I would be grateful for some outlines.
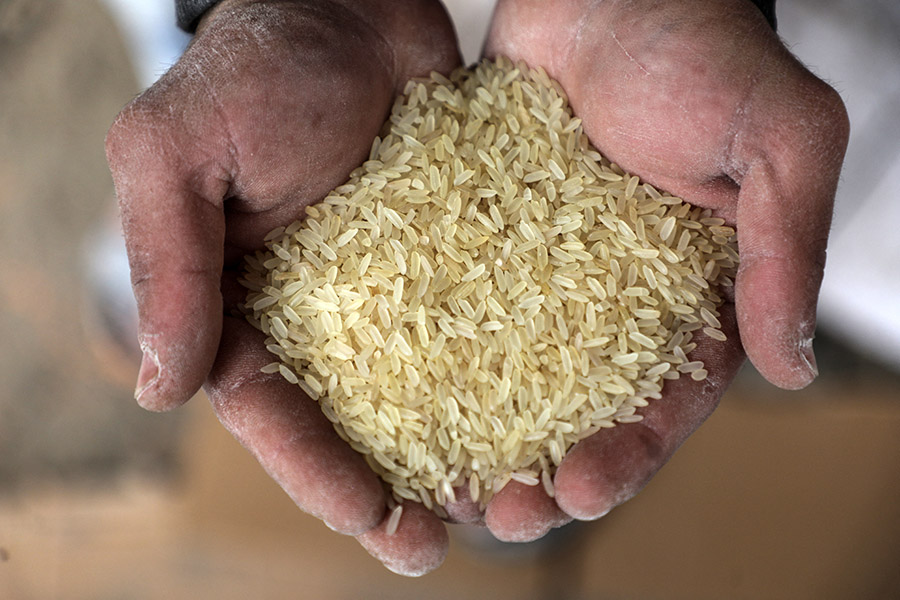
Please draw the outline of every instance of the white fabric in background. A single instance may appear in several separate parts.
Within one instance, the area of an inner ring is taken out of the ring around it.
[[[851,137],[836,201],[834,220],[819,307],[819,322],[822,329],[839,336],[861,351],[887,365],[900,368],[900,32],[900,4],[893,0],[871,0],[863,3],[850,0],[780,0],[778,4],[779,32],[794,53],[815,73],[830,83],[841,93],[850,114]]]
[[[118,23],[129,49],[138,81],[142,88],[149,87],[178,59],[190,39],[189,35],[177,28],[175,15],[174,0],[103,0]]]

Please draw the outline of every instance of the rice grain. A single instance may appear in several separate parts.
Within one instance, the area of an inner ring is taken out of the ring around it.
[[[538,487],[554,496],[553,475],[569,448],[581,439],[615,425],[639,422],[639,409],[661,396],[664,382],[687,374],[698,382],[708,375],[702,362],[688,360],[696,330],[715,340],[724,340],[718,310],[723,295],[718,290],[734,281],[738,258],[734,231],[706,210],[685,203],[622,171],[593,149],[560,88],[542,71],[501,59],[406,85],[366,162],[319,204],[307,208],[306,219],[268,233],[264,250],[246,258],[247,318],[268,336],[266,346],[278,359],[262,368],[265,373],[277,373],[319,401],[324,414],[392,489],[394,502],[386,526],[389,536],[398,528],[404,500],[421,502],[438,513],[466,485],[471,498],[482,506],[510,481]]]

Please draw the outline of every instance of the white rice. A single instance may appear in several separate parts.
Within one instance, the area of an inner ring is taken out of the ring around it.
[[[403,510],[403,503],[399,503],[391,509],[386,525],[386,535],[391,536],[395,534],[399,525]]]
[[[553,497],[553,474],[571,445],[612,425],[640,422],[639,408],[660,397],[664,381],[686,374],[699,381],[708,375],[702,362],[688,360],[697,329],[713,340],[725,340],[716,308],[723,302],[718,290],[732,282],[738,261],[734,231],[707,211],[660,192],[609,162],[591,147],[562,90],[541,71],[503,60],[408,84],[365,163],[321,203],[308,208],[305,219],[266,236],[266,250],[246,258],[247,318],[269,336],[266,347],[278,358],[262,371],[280,374],[317,400],[340,434],[391,487],[395,501],[420,501],[440,514],[463,485],[482,506],[510,481],[540,487]],[[399,503],[388,516],[388,534],[395,532],[403,508]]]

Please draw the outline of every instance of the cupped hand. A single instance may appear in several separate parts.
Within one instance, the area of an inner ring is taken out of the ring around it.
[[[534,539],[572,518],[595,519],[636,494],[712,411],[746,356],[771,383],[792,390],[809,384],[817,373],[812,349],[817,295],[822,276],[833,201],[850,127],[838,93],[803,67],[788,51],[750,0],[607,0],[499,0],[486,47],[487,56],[503,55],[544,69],[563,86],[592,143],[607,157],[651,184],[715,212],[736,227],[741,260],[732,302],[722,307],[723,329],[730,337],[725,344],[701,337],[693,358],[706,361],[710,377],[700,384],[687,378],[666,383],[662,398],[641,411],[645,420],[605,431],[574,446],[561,465],[555,477],[556,498],[551,500],[539,490],[512,483],[492,500],[485,521],[498,538],[512,540]]]
[[[245,294],[236,281],[244,255],[262,247],[266,232],[300,218],[305,206],[321,199],[365,159],[395,97],[408,79],[435,70],[447,73],[460,62],[452,25],[437,0],[379,1],[275,1],[225,0],[205,16],[191,45],[173,69],[122,111],[107,136],[107,153],[119,201],[139,315],[140,344],[144,354],[135,395],[140,405],[152,410],[166,410],[184,403],[204,384],[219,419],[301,507],[341,533],[357,535],[364,546],[391,569],[409,574],[423,573],[440,563],[448,547],[444,526],[432,513],[412,507],[405,511],[395,536],[385,536],[386,499],[381,485],[362,458],[340,440],[315,403],[279,376],[259,373],[270,359],[261,334],[233,313]]]

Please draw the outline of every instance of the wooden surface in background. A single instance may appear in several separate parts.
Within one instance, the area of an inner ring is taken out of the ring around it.
[[[0,5],[0,492],[27,479],[98,476],[140,466],[154,469],[161,459],[169,456],[178,431],[174,418],[142,412],[131,399],[137,364],[122,364],[102,334],[101,317],[87,281],[85,252],[115,210],[114,193],[104,153],[104,136],[115,115],[138,91],[129,59],[114,23],[98,0],[1,0]]]
[[[849,599],[898,597],[897,567],[900,562],[900,413],[898,388],[871,387],[837,394],[819,390],[815,400],[801,394],[794,402],[763,402],[731,393],[710,420],[686,443],[667,467],[635,498],[597,522],[570,525],[550,543],[519,546],[488,544],[473,531],[453,527],[451,553],[444,567],[420,579],[406,579],[387,572],[350,538],[340,536],[298,511],[284,493],[262,473],[255,461],[221,428],[202,398],[194,399],[183,451],[186,468],[181,485],[170,487],[139,480],[103,491],[60,488],[34,490],[0,502],[0,545],[7,559],[0,563],[0,597],[11,600],[125,598],[296,598],[331,599],[372,598],[410,599],[475,598],[511,599],[616,598],[715,599],[722,598]]]

